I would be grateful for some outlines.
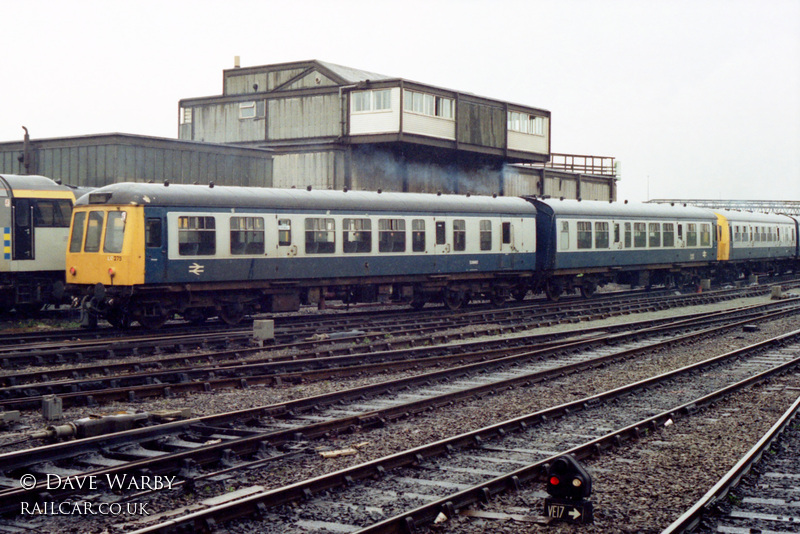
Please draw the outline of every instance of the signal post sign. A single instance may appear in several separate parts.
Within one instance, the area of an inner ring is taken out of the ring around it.
[[[583,523],[593,523],[593,505],[591,501],[575,501],[566,499],[550,498],[546,498],[544,502],[545,515],[549,518],[560,521],[583,524]]]

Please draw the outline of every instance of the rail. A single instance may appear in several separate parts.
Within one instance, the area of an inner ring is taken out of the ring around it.
[[[528,164],[533,167],[542,167],[574,173],[607,176],[617,176],[618,166],[615,157],[554,153],[550,153],[551,158],[549,162],[542,164]]]

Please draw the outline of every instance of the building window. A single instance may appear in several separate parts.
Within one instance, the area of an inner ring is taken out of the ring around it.
[[[412,222],[412,251],[417,252],[425,252],[425,221],[421,219],[414,219]]]
[[[214,255],[216,250],[215,217],[187,216],[180,216],[178,219],[178,227],[179,255],[184,256],[207,255]]]
[[[591,222],[579,221],[577,224],[577,249],[592,249],[592,229]]]
[[[258,254],[264,254],[265,250],[265,242],[264,219],[260,217],[231,217],[230,222],[230,254],[235,255]]]
[[[379,252],[406,252],[405,220],[401,219],[379,219]]]
[[[453,251],[465,251],[466,247],[466,229],[465,220],[453,220]]]
[[[239,119],[243,120],[248,119],[257,119],[265,117],[265,105],[264,101],[251,101],[247,102],[241,102],[239,105]]]
[[[539,117],[537,116],[519,112],[509,111],[507,119],[508,123],[507,127],[509,131],[513,131],[533,135],[544,135],[544,117]]]
[[[191,124],[193,120],[193,108],[180,108],[180,124]]]
[[[404,111],[452,120],[455,113],[455,104],[453,99],[415,91],[404,90]]]
[[[480,220],[480,250],[484,251],[487,250],[491,250],[492,246],[492,226],[490,220]]]
[[[647,228],[645,223],[634,223],[633,234],[634,248],[645,248],[647,244]]]
[[[335,230],[334,219],[322,218],[307,218],[305,221],[305,228],[306,232],[305,247],[306,254],[326,254],[335,252]]]
[[[381,89],[383,90],[360,91],[351,93],[352,112],[361,112],[382,111],[391,109],[391,89]]]
[[[371,223],[371,219],[343,219],[343,253],[366,253],[371,252],[371,244],[372,240]]]

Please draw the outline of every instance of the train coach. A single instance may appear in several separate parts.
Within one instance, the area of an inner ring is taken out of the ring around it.
[[[165,184],[122,183],[105,186],[81,198],[76,204],[66,259],[68,285],[79,293],[87,317],[103,318],[120,327],[135,320],[154,329],[176,313],[195,323],[215,314],[228,323],[237,323],[247,311],[294,311],[303,303],[315,303],[328,296],[351,302],[389,299],[409,301],[416,308],[435,298],[455,310],[477,295],[500,302],[510,293],[530,287],[536,260],[536,208],[522,198],[423,194],[173,185]]]
[[[31,312],[40,309],[43,304],[57,302],[64,291],[64,253],[69,230],[72,207],[76,197],[86,193],[88,189],[65,186],[43,176],[31,175],[5,175],[0,175],[0,227],[3,239],[3,248],[0,257],[0,312],[7,312],[13,308],[20,312]]]

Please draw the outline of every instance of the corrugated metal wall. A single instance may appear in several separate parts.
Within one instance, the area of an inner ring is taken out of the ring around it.
[[[269,100],[267,113],[268,125],[267,134],[269,140],[301,139],[306,138],[333,137],[341,135],[341,125],[340,104],[337,94],[310,96],[293,98],[273,99]]]
[[[273,162],[274,180],[274,187],[287,188],[295,186],[301,189],[310,185],[315,189],[339,189],[343,187],[343,172],[342,153],[337,151],[287,154],[274,156]]]

